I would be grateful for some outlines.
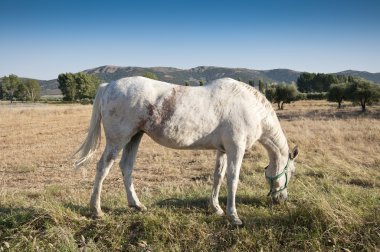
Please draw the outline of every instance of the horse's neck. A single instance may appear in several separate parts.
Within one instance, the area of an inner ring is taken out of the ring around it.
[[[283,132],[279,122],[276,115],[272,116],[268,116],[263,124],[263,132],[261,137],[259,141],[264,146],[268,153],[270,161],[268,169],[268,176],[274,176],[280,172],[285,167],[288,160],[289,154],[289,149],[286,138]]]

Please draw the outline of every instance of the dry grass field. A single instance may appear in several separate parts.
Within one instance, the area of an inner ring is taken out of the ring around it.
[[[215,151],[182,151],[168,149],[158,145],[145,136],[140,146],[134,175],[135,187],[140,199],[148,208],[148,212],[140,213],[128,208],[119,166],[115,164],[104,184],[102,204],[107,216],[97,220],[91,219],[88,204],[95,172],[95,165],[101,151],[97,153],[85,170],[74,171],[71,156],[84,138],[91,113],[91,106],[77,105],[19,104],[0,103],[0,251],[280,251],[380,251],[380,106],[370,107],[367,113],[359,113],[359,107],[347,106],[340,110],[336,110],[336,104],[319,101],[301,101],[290,105],[286,104],[284,111],[277,111],[290,146],[298,145],[300,149],[296,173],[289,186],[289,201],[285,204],[269,208],[266,196],[268,189],[263,173],[268,160],[264,149],[258,144],[245,155],[237,196],[237,209],[245,225],[240,228],[233,228],[225,219],[213,215],[208,208],[208,199],[211,192],[212,177],[215,155]],[[226,205],[225,182],[221,194],[221,205]]]

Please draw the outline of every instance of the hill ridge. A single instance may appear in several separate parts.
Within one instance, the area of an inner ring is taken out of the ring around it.
[[[205,82],[220,78],[227,77],[238,79],[244,82],[248,83],[249,80],[254,80],[255,85],[258,86],[258,80],[262,80],[266,82],[277,83],[285,82],[287,83],[296,82],[297,79],[302,72],[285,68],[281,68],[264,70],[260,70],[245,68],[238,68],[214,66],[198,66],[187,69],[183,69],[172,67],[159,66],[149,67],[127,66],[105,65],[81,71],[90,74],[94,74],[105,82],[131,76],[142,75],[148,72],[155,74],[159,80],[183,85],[186,81],[191,85],[198,85],[200,79]],[[376,83],[380,83],[380,73],[373,73],[365,71],[350,70],[346,70],[330,74],[358,76],[367,79]],[[60,90],[58,88],[58,83],[56,79],[50,80],[38,80],[42,87],[43,94],[60,94]]]

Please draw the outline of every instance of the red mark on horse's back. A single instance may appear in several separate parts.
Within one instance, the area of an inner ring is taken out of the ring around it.
[[[141,120],[140,127],[144,127],[146,131],[152,132],[156,132],[158,135],[162,134],[163,129],[166,122],[169,121],[174,114],[176,108],[178,97],[183,91],[183,87],[179,86],[178,87],[172,88],[169,94],[164,97],[161,101],[154,105],[150,103],[145,104],[147,111],[147,120]]]
[[[164,98],[162,104],[160,113],[161,115],[161,121],[164,122],[170,120],[170,119],[173,115],[175,110],[177,94],[177,88],[173,88],[169,96]]]
[[[146,107],[147,107],[148,111],[148,115],[151,116],[155,115],[154,114],[155,106],[149,103]]]

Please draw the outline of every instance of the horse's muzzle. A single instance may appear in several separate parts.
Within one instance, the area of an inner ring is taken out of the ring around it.
[[[271,197],[273,204],[279,204],[287,200],[288,196],[286,192],[283,192],[279,193]]]

